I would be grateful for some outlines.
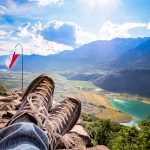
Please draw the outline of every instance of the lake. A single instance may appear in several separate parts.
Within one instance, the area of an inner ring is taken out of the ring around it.
[[[127,125],[129,126],[135,124],[136,124],[140,121],[144,119],[146,115],[150,116],[150,104],[142,103],[144,102],[135,101],[127,100],[113,99],[109,99],[109,103],[118,110],[120,110],[120,111],[129,115],[133,118],[133,121],[129,123],[124,123],[122,124]]]

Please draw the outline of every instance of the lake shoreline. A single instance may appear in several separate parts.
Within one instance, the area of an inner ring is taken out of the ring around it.
[[[145,102],[135,101],[127,100],[117,99],[111,98],[110,100],[109,98],[109,103],[115,108],[122,112],[123,113],[130,115],[132,117],[132,121],[128,122],[129,125],[135,125],[139,123],[140,121],[144,120],[146,116],[150,116],[150,104],[144,103]]]

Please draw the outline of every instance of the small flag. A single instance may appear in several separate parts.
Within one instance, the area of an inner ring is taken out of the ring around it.
[[[6,60],[6,65],[8,68],[12,68],[19,55],[18,53],[17,55],[15,51],[14,53],[9,55]]]

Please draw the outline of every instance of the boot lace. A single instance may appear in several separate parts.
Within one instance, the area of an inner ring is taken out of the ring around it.
[[[53,89],[52,85],[47,82],[49,81],[44,81],[39,85],[41,86],[37,87],[36,91],[34,93],[38,95],[38,97],[42,98],[43,99],[45,100],[43,101],[47,106],[46,100],[48,103],[48,97],[51,97],[53,94]]]
[[[61,105],[60,105],[56,107],[60,109],[56,111],[55,110],[55,114],[50,115],[47,110],[46,110],[44,105],[41,103],[41,99],[38,98],[41,98],[36,95],[38,94],[32,93],[27,97],[28,104],[23,111],[24,112],[25,112],[32,115],[34,114],[35,119],[37,120],[37,124],[41,129],[45,131],[49,138],[49,145],[51,150],[53,150],[56,148],[56,144],[58,141],[63,143],[67,150],[69,150],[68,141],[60,134],[58,133],[62,132],[60,130],[60,126],[63,127],[63,123],[67,124],[66,123],[66,122],[69,118],[66,115],[66,113],[70,115],[71,116],[71,110],[73,113],[73,108],[75,107],[71,102],[67,101]],[[69,111],[68,109],[67,107],[69,107]],[[59,131],[57,134],[57,130]],[[37,107],[38,106],[40,107]]]
[[[69,121],[69,117],[67,116],[71,116],[74,109],[75,105],[74,105],[69,101],[65,101],[61,106],[61,104],[57,106],[57,110],[53,113],[52,112],[50,116],[49,114],[49,120],[52,120],[53,126],[54,129],[57,130],[59,131],[57,132],[61,132],[61,128],[63,128],[63,124],[66,124],[67,122],[68,119]]]
[[[35,119],[36,119],[39,126],[42,127],[42,123],[44,122],[45,118],[46,118],[44,114],[48,115],[48,112],[45,107],[46,105],[47,107],[48,97],[52,97],[53,93],[53,89],[52,85],[48,83],[49,82],[44,80],[40,85],[41,86],[37,87],[36,92],[35,90],[32,94],[31,92],[27,97],[27,100],[28,102],[22,111],[23,113],[27,113],[35,117]],[[50,96],[47,96],[48,95]]]
[[[64,143],[64,147],[65,146],[67,150],[69,150],[69,144],[67,140],[68,139],[66,139],[60,134],[61,132],[61,128],[63,128],[63,124],[69,125],[67,124],[67,120],[69,120],[69,118],[66,114],[68,114],[70,117],[72,114],[74,106],[75,107],[71,102],[67,101],[64,101],[66,102],[61,105],[58,105],[57,108],[58,110],[55,111],[49,115],[48,116],[45,120],[45,121],[43,125],[43,126],[47,128],[46,129],[48,133],[47,133],[49,137],[50,141],[49,140],[50,144],[50,147],[52,150],[55,149],[55,145],[58,141]]]

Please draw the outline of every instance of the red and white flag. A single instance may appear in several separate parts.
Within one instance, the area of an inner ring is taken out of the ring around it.
[[[5,62],[7,67],[10,68],[12,68],[19,55],[19,53],[18,55],[15,51],[14,53],[9,55],[6,60]]]

